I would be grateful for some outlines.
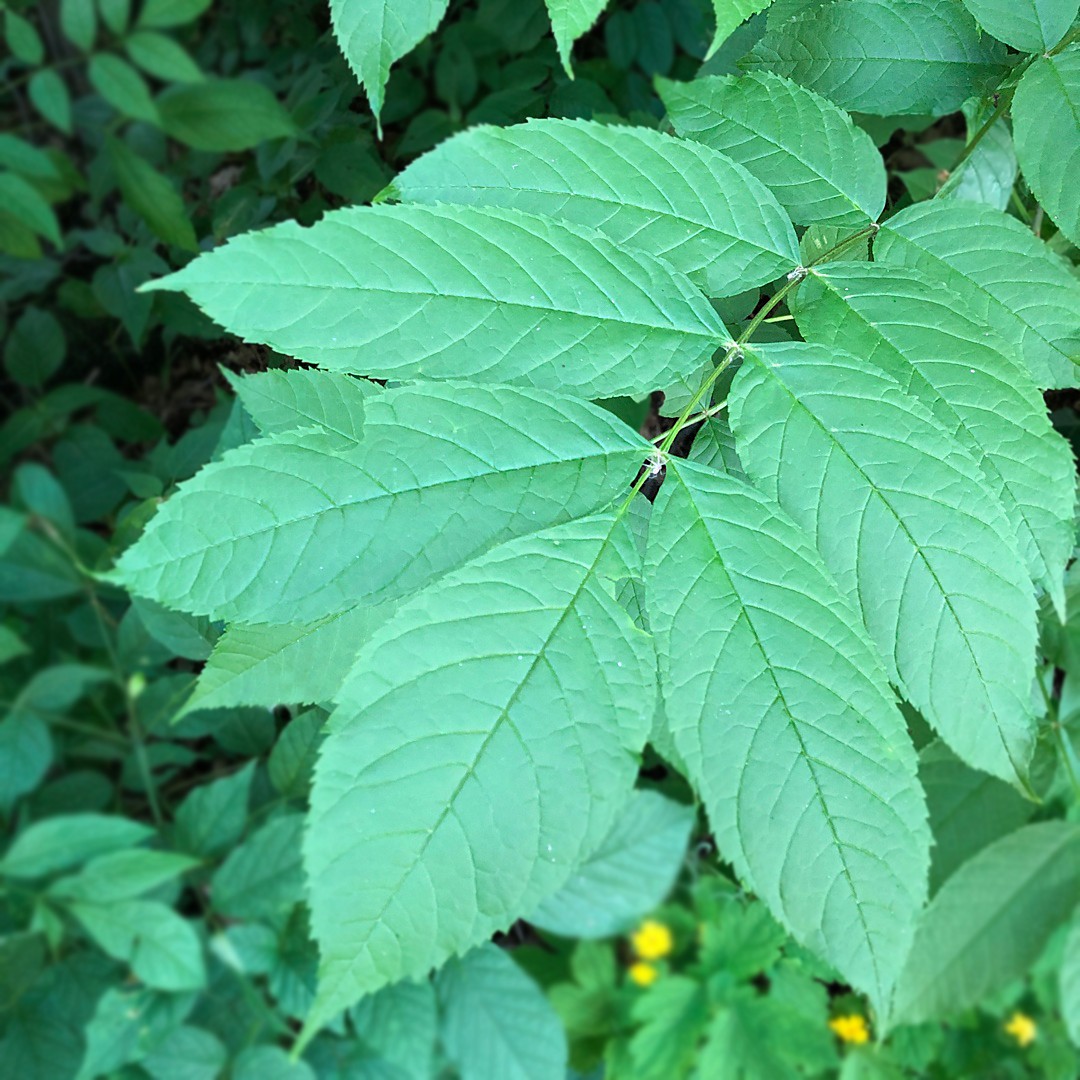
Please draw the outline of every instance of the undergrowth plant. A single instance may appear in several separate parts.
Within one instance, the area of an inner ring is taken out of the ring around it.
[[[1080,190],[1068,177],[1080,154],[1077,0],[775,0],[742,64],[746,73],[659,84],[672,130],[563,119],[467,129],[412,163],[370,205],[331,211],[309,228],[289,223],[234,238],[148,288],[184,293],[225,329],[306,363],[232,381],[257,434],[179,485],[106,579],[167,608],[225,625],[184,712],[300,701],[328,711],[302,828],[305,893],[319,954],[318,985],[293,1052],[395,993],[427,993],[431,969],[450,1025],[449,1058],[468,1060],[472,1017],[520,988],[521,973],[489,939],[522,924],[566,932],[638,800],[642,756],[658,755],[686,778],[705,811],[716,849],[757,903],[739,910],[762,949],[718,979],[709,964],[735,946],[704,942],[699,974],[657,981],[605,1052],[611,1077],[679,1076],[704,1039],[699,1075],[796,1075],[832,1067],[832,1045],[759,1068],[735,1053],[753,1029],[768,1040],[787,971],[802,1002],[832,978],[865,996],[875,1035],[934,1020],[1005,993],[1056,940],[1053,1004],[1074,1040],[1080,1035],[1080,896],[1079,778],[1069,693],[1080,582],[1068,567],[1075,541],[1075,459],[1048,419],[1041,391],[1072,388],[1080,352],[1080,287],[1071,258],[1080,239]],[[887,175],[871,133],[874,117],[945,116],[964,107],[971,133],[929,197],[887,214]],[[562,1076],[561,1036],[536,1022],[512,1072],[463,1067],[464,1076]],[[345,0],[332,6],[352,66],[401,52],[390,37],[374,40]],[[588,951],[554,1001],[567,1011],[610,984],[610,959]],[[661,432],[650,439],[622,419],[661,390]],[[747,979],[776,964],[773,994],[763,1006]],[[430,20],[429,4],[393,4],[401,22]],[[781,960],[776,923],[793,936]],[[691,1048],[673,1064],[660,1048]]]

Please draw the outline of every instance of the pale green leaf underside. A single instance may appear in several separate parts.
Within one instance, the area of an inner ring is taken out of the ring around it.
[[[1074,46],[1060,55],[1040,58],[1023,75],[1013,100],[1012,111],[1017,154],[1025,178],[1034,194],[1064,235],[1080,247],[1080,189],[1076,183],[1080,171],[1080,47]]]
[[[319,998],[308,1021],[311,1030],[362,995],[399,978],[422,974],[503,929],[561,886],[575,867],[601,843],[633,787],[639,752],[653,715],[655,667],[651,644],[612,597],[611,582],[628,572],[620,557],[629,543],[614,515],[583,519],[507,543],[437,582],[402,607],[366,644],[339,699],[316,771],[305,851],[314,932],[322,955]]]
[[[796,318],[805,338],[838,348],[872,362],[894,378],[906,392],[921,401],[978,462],[987,485],[1000,497],[1015,539],[1033,577],[1064,608],[1063,574],[1074,544],[1075,464],[1069,445],[1052,429],[1042,400],[1015,350],[969,315],[958,297],[916,270],[879,263],[831,263],[814,272],[799,291]]]
[[[1043,52],[1057,44],[1068,31],[1080,8],[1078,0],[963,0],[964,4],[983,28],[990,34],[1021,52]]]
[[[707,77],[683,84],[661,80],[657,86],[674,128],[681,135],[702,143],[731,157],[767,185],[794,221],[805,226],[814,223],[858,228],[878,218],[885,204],[886,176],[881,156],[869,135],[855,126],[848,115],[827,99],[772,72],[760,71],[740,77]]]
[[[662,257],[714,296],[728,296],[777,278],[799,264],[798,242],[790,221],[766,187],[739,165],[707,147],[677,139],[653,130],[574,120],[535,120],[508,128],[477,127],[455,136],[407,167],[392,184],[388,194],[405,202],[465,204],[511,208],[597,229],[621,247],[634,247]]]
[[[383,104],[385,87],[392,64],[405,55],[437,28],[447,10],[447,0],[331,0],[330,9],[335,37],[350,66],[363,86],[374,114],[378,118]]]
[[[665,708],[675,743],[704,802],[721,851],[798,939],[817,951],[883,1009],[907,951],[926,892],[929,840],[924,802],[917,782],[915,755],[878,658],[806,537],[771,501],[745,483],[674,459],[654,508],[647,555],[649,615],[656,638]]]
[[[233,239],[152,286],[186,292],[206,313],[235,334],[326,368],[383,379],[466,378],[495,383],[522,383],[593,398],[640,394],[693,373],[729,335],[705,298],[686,277],[643,251],[625,252],[599,233],[515,211],[472,207],[380,206],[334,210],[308,229],[290,222]]]
[[[635,791],[601,845],[555,894],[545,899],[526,919],[531,924],[549,932],[570,938],[589,939],[612,937],[626,932],[667,898],[682,865],[695,815],[694,808],[672,801],[652,790]]]
[[[462,1080],[551,1080],[566,1076],[568,1052],[564,1027],[541,988],[505,951],[491,944],[486,944],[459,959],[451,960],[438,974],[436,986],[442,1010],[440,1035],[448,1057]]]
[[[1010,125],[1001,118],[986,133],[967,159],[953,171],[938,193],[938,198],[985,204],[1003,211],[1008,207],[1017,177],[1018,163]],[[975,134],[988,114],[980,110],[967,113],[969,133]]]
[[[545,0],[551,22],[560,60],[567,73],[572,77],[571,52],[574,42],[585,33],[592,28],[607,4],[607,0]]]
[[[1029,696],[1036,644],[1035,594],[1009,533],[1001,504],[984,483],[977,464],[921,403],[906,394],[889,375],[836,348],[802,343],[756,346],[732,384],[731,419],[739,455],[750,477],[781,504],[812,537],[843,591],[859,608],[866,627],[908,700],[921,711],[958,755],[972,765],[1013,782],[1024,780],[1035,737]]]
[[[944,114],[957,110],[966,99],[982,92],[1005,73],[1005,48],[980,32],[974,20],[957,0],[833,0],[779,24],[771,21],[769,31],[747,59],[748,66],[766,68],[819,92],[845,109],[877,115]]]
[[[533,390],[463,384],[422,384],[386,391],[367,400],[364,437],[359,444],[319,429],[288,432],[237,448],[187,482],[160,509],[141,538],[119,561],[118,575],[135,593],[149,595],[169,606],[247,623],[307,623],[366,602],[403,595],[498,542],[604,508],[628,488],[650,445],[610,413],[588,403]]]
[[[1077,384],[1076,361],[1080,360],[1080,284],[1060,258],[1014,218],[989,207],[955,202],[928,201],[905,209],[885,222],[874,243],[875,259],[919,269],[957,294],[975,317],[986,322],[1009,342],[1019,347],[1039,389],[1072,387]]]
[[[970,1006],[1026,972],[1042,951],[1047,939],[1076,906],[1080,891],[1080,828],[1074,822],[1050,821],[1023,827],[980,852],[948,880],[923,914],[912,951],[897,989],[893,1023],[915,1023],[938,1019]]]

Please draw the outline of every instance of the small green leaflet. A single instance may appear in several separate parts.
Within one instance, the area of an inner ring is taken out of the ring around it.
[[[487,943],[459,959],[451,960],[439,973],[436,986],[442,1008],[440,1035],[447,1054],[462,1080],[551,1080],[567,1075],[567,1048],[564,1027],[542,990],[507,952]]]
[[[327,431],[289,431],[237,448],[181,485],[118,564],[118,575],[134,592],[150,594],[171,607],[243,622],[306,623],[369,602],[406,593],[500,541],[604,508],[625,490],[651,446],[611,414],[591,404],[538,391],[459,384],[418,384],[376,394],[366,401],[363,439],[359,444]]]
[[[1080,46],[1074,46],[1059,55],[1041,57],[1023,74],[1012,103],[1012,112],[1017,155],[1029,187],[1065,236],[1080,246],[1080,193],[1076,181],[1080,165]]]
[[[567,74],[572,78],[571,49],[576,40],[593,27],[606,5],[608,0],[545,0],[551,22],[560,60]]]
[[[404,981],[396,983],[362,999],[349,1013],[355,1031],[366,1046],[371,1048],[384,1061],[400,1070],[385,1080],[430,1080],[435,1075],[434,1056],[438,1024],[436,992],[433,983],[426,978],[416,982]]]
[[[359,443],[362,437],[365,398],[382,391],[378,384],[337,373],[296,369],[292,370],[272,370],[260,374],[243,377],[225,373],[242,404],[262,433],[268,435],[315,426]]]
[[[770,20],[769,30],[744,63],[753,68],[764,67],[823,94],[844,109],[884,116],[929,113],[939,116],[957,110],[965,100],[989,89],[1006,71],[1004,46],[981,33],[973,18],[957,0],[831,0],[783,22]]]
[[[930,201],[908,207],[885,222],[874,242],[875,260],[917,268],[958,295],[975,318],[984,320],[1007,341],[1019,347],[1039,389],[1075,387],[1077,380],[1076,362],[1080,360],[1080,285],[1069,266],[1016,219],[989,207],[952,201]]]
[[[317,765],[304,850],[314,933],[322,955],[318,998],[306,1022],[308,1035],[363,995],[401,978],[421,975],[526,915],[600,845],[631,792],[637,772],[637,756],[648,734],[655,699],[655,658],[649,641],[613,598],[613,584],[628,575],[634,547],[620,518],[610,514],[580,520],[504,544],[430,586],[400,609],[364,646],[330,722]]]
[[[774,0],[711,0],[716,23],[714,36],[705,58],[707,60],[713,56],[719,48],[746,19],[767,9]]]
[[[1034,593],[998,499],[985,485],[977,464],[919,401],[907,395],[889,375],[834,347],[802,343],[755,346],[733,382],[730,413],[738,452],[751,479],[775,499],[810,534],[844,593],[859,607],[868,632],[905,694],[964,761],[1013,783],[1025,783],[1036,731],[1030,698],[1037,635]]]
[[[1044,52],[1057,44],[1069,30],[1080,9],[1079,0],[963,0],[964,4],[983,28],[990,34],[1021,52]]]
[[[945,884],[924,913],[897,992],[892,1024],[934,1020],[974,1005],[1015,978],[1021,977],[1038,957],[1051,934],[1070,916],[1080,896],[1080,826],[1073,822],[1049,821],[1023,827],[994,843],[961,867]]]
[[[513,211],[471,207],[383,206],[334,210],[309,229],[290,222],[236,238],[146,288],[184,291],[209,315],[234,333],[327,368],[383,379],[458,378],[530,384],[586,397],[637,396],[693,373],[730,336],[701,292],[664,262],[641,251],[625,252],[595,231]]]
[[[1064,608],[1063,574],[1074,545],[1075,463],[1068,443],[1052,429],[1043,403],[1017,353],[968,314],[960,298],[916,270],[886,264],[838,262],[814,271],[797,294],[796,319],[805,339],[837,347],[872,362],[894,378],[906,392],[921,401],[978,462],[987,485],[1000,497],[1016,541],[1034,579],[1050,594],[1059,610]]]
[[[647,549],[647,589],[650,623],[656,635],[665,710],[675,743],[706,806],[721,853],[785,925],[884,1010],[912,939],[916,916],[925,899],[930,840],[913,749],[878,658],[807,538],[768,498],[742,482],[672,458],[654,509]]]
[[[621,247],[632,246],[663,258],[714,296],[729,296],[776,279],[800,263],[798,242],[787,216],[765,186],[741,166],[713,150],[645,128],[622,127],[575,120],[535,120],[508,128],[475,127],[445,142],[406,168],[385,193],[404,202],[463,204],[508,207],[599,230]]]
[[[447,10],[447,0],[331,0],[330,7],[332,25],[338,44],[365,91],[373,113],[378,121],[384,100],[384,91],[391,66],[437,28]]]
[[[734,159],[767,185],[796,224],[825,224],[857,229],[878,218],[885,204],[886,174],[880,153],[867,133],[855,126],[850,117],[829,100],[783,77],[765,70],[740,77],[705,77],[685,84],[658,79],[658,89],[676,133],[711,147]]]

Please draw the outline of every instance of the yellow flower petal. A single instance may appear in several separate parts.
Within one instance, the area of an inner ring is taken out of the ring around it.
[[[1004,1026],[1005,1032],[1013,1037],[1021,1047],[1026,1047],[1035,1041],[1037,1034],[1037,1025],[1031,1017],[1017,1010]]]
[[[866,1020],[863,1016],[856,1014],[842,1016],[838,1016],[829,1021],[829,1026],[836,1036],[845,1042],[861,1045],[869,1042],[870,1034]]]
[[[628,970],[628,976],[630,980],[639,986],[644,987],[648,987],[657,979],[659,972],[657,968],[650,964],[639,961],[630,966]]]
[[[645,920],[631,936],[631,942],[635,952],[640,959],[647,961],[660,959],[670,954],[673,948],[673,936],[670,929],[664,924],[654,920]]]

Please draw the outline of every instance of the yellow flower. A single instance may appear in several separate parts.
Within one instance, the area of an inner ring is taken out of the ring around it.
[[[647,961],[660,959],[670,954],[673,947],[673,937],[671,931],[666,925],[654,920],[645,920],[631,936],[631,941],[635,952],[640,959]]]
[[[630,980],[639,986],[644,987],[648,987],[657,979],[659,972],[657,968],[650,964],[639,961],[630,966],[628,970],[628,976]]]
[[[843,1016],[838,1016],[829,1021],[828,1025],[835,1035],[844,1042],[858,1044],[866,1044],[871,1036],[865,1017],[855,1014]]]
[[[1016,1011],[1004,1026],[1005,1032],[1012,1036],[1021,1047],[1026,1047],[1035,1041],[1037,1034],[1037,1026],[1034,1020],[1022,1012]]]

